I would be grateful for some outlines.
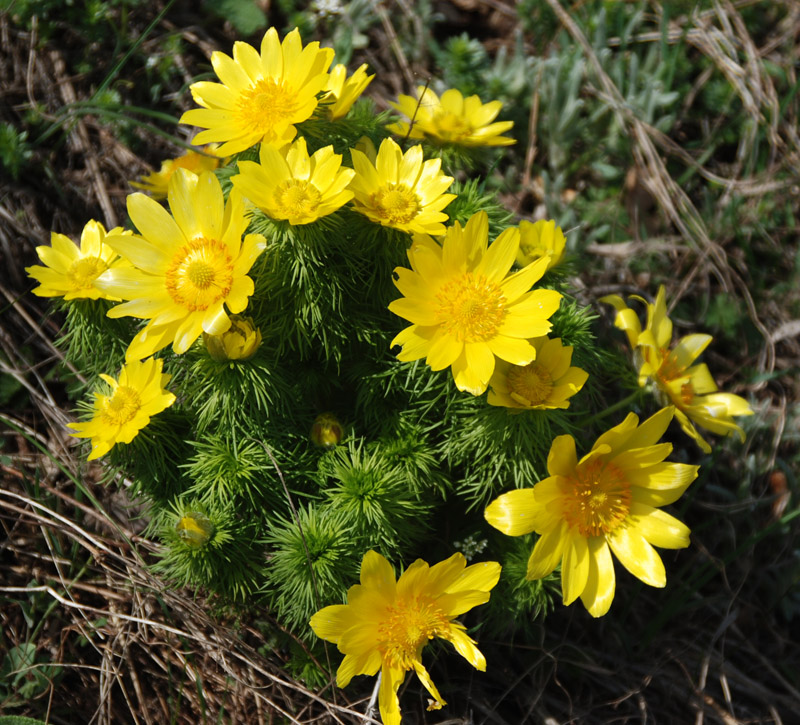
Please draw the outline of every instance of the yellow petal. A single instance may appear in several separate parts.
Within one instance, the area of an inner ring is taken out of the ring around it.
[[[666,576],[663,562],[653,547],[644,539],[642,535],[628,527],[622,525],[606,534],[606,538],[613,552],[626,569],[632,574],[648,585],[656,587],[664,587],[666,583]]]
[[[393,668],[384,664],[381,670],[381,682],[379,690],[379,707],[383,725],[400,725],[401,721],[401,716],[397,694],[397,690],[405,678],[405,670],[398,668]]]
[[[457,625],[450,625],[448,629],[440,635],[451,642],[454,646],[457,652],[469,662],[474,667],[480,671],[485,671],[486,667],[486,662],[485,658],[475,645],[477,644]]]
[[[375,590],[388,600],[391,601],[395,598],[396,586],[395,574],[389,562],[377,552],[370,550],[364,556],[362,561],[360,578],[361,584],[365,587]]]
[[[563,600],[565,605],[569,605],[582,594],[586,586],[589,572],[589,551],[586,538],[573,530],[569,530],[564,546],[561,575]]]
[[[555,438],[552,443],[547,462],[548,471],[551,476],[560,476],[569,477],[573,475],[578,462],[577,459],[575,441],[573,437],[569,435],[562,435]]]
[[[663,548],[676,549],[688,547],[690,542],[690,529],[676,518],[661,510],[633,501],[628,519],[630,526],[652,545]]]
[[[541,535],[536,543],[528,561],[526,577],[530,580],[538,580],[550,574],[562,560],[564,549],[567,539],[567,526],[566,522],[561,521],[557,527]]]
[[[600,617],[607,613],[613,600],[615,592],[615,574],[612,556],[607,543],[603,537],[592,537],[588,540],[590,564],[586,586],[581,595],[581,600],[592,617]]]
[[[501,495],[488,506],[484,513],[485,518],[493,527],[510,536],[517,536],[533,532],[535,530],[536,516],[539,506],[536,502],[533,488],[513,490]]]

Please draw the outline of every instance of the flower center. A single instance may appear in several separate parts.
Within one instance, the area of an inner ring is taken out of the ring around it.
[[[98,257],[82,257],[74,261],[67,272],[67,277],[73,285],[73,289],[78,290],[83,290],[91,288],[95,279],[107,269],[107,265],[103,259]]]
[[[241,92],[236,109],[239,121],[247,132],[265,135],[274,130],[276,126],[288,126],[297,110],[297,96],[281,82],[277,83],[272,79],[261,79],[251,88]]]
[[[415,193],[402,184],[391,183],[382,187],[372,195],[371,200],[379,217],[393,223],[408,223],[419,213],[420,207],[419,200]]]
[[[378,636],[377,649],[381,653],[383,661],[410,670],[425,644],[447,628],[448,619],[432,602],[414,597],[410,600],[399,600],[387,609],[387,618],[378,626]]]
[[[444,330],[462,342],[482,342],[492,339],[497,333],[506,315],[505,298],[500,287],[489,281],[483,276],[469,272],[443,285],[437,294],[439,305],[437,315]]]
[[[622,523],[629,513],[631,502],[631,490],[621,471],[614,466],[601,460],[593,460],[584,465],[578,465],[573,477],[569,478],[563,489],[563,516],[570,527],[578,527],[580,534],[586,537],[602,535],[615,529]]]
[[[181,247],[174,255],[165,275],[166,290],[175,303],[191,311],[204,310],[228,296],[233,284],[233,262],[226,245],[218,240],[210,240],[203,238],[196,238]]]
[[[304,180],[287,180],[278,185],[274,193],[274,201],[281,216],[290,219],[314,216],[322,200],[322,196],[315,186]]]
[[[544,403],[548,398],[553,388],[553,381],[548,369],[539,362],[534,361],[525,366],[515,366],[508,373],[507,380],[512,397],[518,402],[532,406]]]
[[[471,135],[473,129],[470,124],[466,123],[460,116],[450,112],[445,112],[440,115],[436,115],[433,120],[439,136],[444,139],[451,141],[458,141]]]
[[[141,400],[137,390],[128,386],[119,386],[115,390],[112,396],[105,400],[100,416],[103,422],[110,427],[116,427],[124,425],[134,418],[141,407]]]

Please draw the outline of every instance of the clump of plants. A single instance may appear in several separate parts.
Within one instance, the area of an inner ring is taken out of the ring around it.
[[[363,94],[372,79],[364,65],[351,74],[333,62],[333,50],[269,29],[258,49],[241,42],[211,58],[218,81],[200,81],[190,87],[198,107],[185,113],[181,122],[199,127],[194,149],[141,180],[127,201],[130,230],[87,221],[79,244],[58,233],[38,251],[42,264],[27,268],[41,294],[68,311],[62,345],[69,360],[90,379],[72,435],[87,441],[87,459],[104,459],[111,478],[122,472],[150,508],[150,528],[163,542],[157,569],[174,584],[202,588],[233,604],[266,606],[301,639],[333,641],[344,656],[336,680],[344,688],[354,675],[379,675],[378,699],[384,723],[399,723],[398,687],[413,669],[439,709],[445,702],[422,663],[422,649],[434,637],[443,638],[480,671],[487,663],[459,616],[492,599],[484,614],[497,629],[545,615],[559,583],[565,606],[579,599],[593,617],[603,616],[612,605],[617,581],[614,558],[641,582],[663,588],[668,574],[656,549],[688,547],[690,530],[664,508],[676,502],[697,477],[698,465],[671,460],[672,444],[663,440],[672,421],[704,452],[711,451],[707,434],[744,437],[736,418],[752,413],[744,398],[719,391],[707,366],[696,361],[712,338],[700,333],[674,340],[663,287],[649,300],[602,299],[632,347],[631,362],[593,332],[598,311],[578,304],[566,274],[567,238],[553,220],[514,223],[486,182],[486,170],[514,140],[500,101],[422,87],[392,104],[398,115],[379,113]]]

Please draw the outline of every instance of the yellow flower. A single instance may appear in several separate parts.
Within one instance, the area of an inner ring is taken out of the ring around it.
[[[346,74],[346,65],[338,64],[331,70],[329,80],[325,90],[325,95],[321,98],[320,102],[331,121],[346,117],[354,102],[358,99],[374,77],[374,75],[367,75],[366,71],[367,65],[363,64],[348,78]]]
[[[130,443],[140,430],[149,424],[150,418],[173,404],[176,400],[175,396],[164,388],[171,376],[162,372],[163,361],[151,358],[143,362],[132,361],[123,366],[118,381],[107,375],[100,376],[111,388],[111,395],[95,393],[94,414],[90,421],[79,423],[69,423],[68,427],[76,431],[72,436],[82,438],[91,438],[92,450],[87,460],[93,460],[105,454],[117,443]]]
[[[223,142],[218,153],[223,156],[240,152],[262,141],[279,146],[292,140],[297,132],[294,125],[308,119],[317,107],[317,95],[324,90],[328,82],[328,69],[335,53],[332,49],[320,48],[316,41],[303,48],[297,27],[280,43],[275,28],[269,28],[262,41],[260,51],[241,41],[234,43],[232,58],[218,51],[212,54],[211,63],[221,83],[201,81],[191,85],[193,99],[203,108],[189,110],[182,115],[180,122],[208,129],[195,136],[194,143]]]
[[[95,284],[105,291],[128,301],[109,310],[108,316],[115,318],[129,316],[151,320],[131,343],[126,354],[126,360],[143,359],[172,343],[175,354],[183,354],[203,332],[216,336],[228,330],[231,324],[225,305],[233,313],[242,313],[255,287],[247,272],[266,245],[261,234],[249,234],[242,238],[249,222],[241,194],[234,188],[225,204],[220,185],[213,172],[205,172],[199,177],[180,168],[170,181],[168,202],[174,218],[152,198],[140,193],[129,195],[127,204],[128,214],[142,235],[107,237],[107,243],[133,264],[131,269],[110,269]]]
[[[490,405],[521,409],[549,409],[569,407],[569,399],[580,390],[588,378],[588,373],[577,367],[570,367],[573,350],[572,346],[562,346],[560,338],[551,339],[540,337],[530,341],[536,351],[536,359],[524,366],[517,366],[501,360],[497,362],[495,371],[489,383],[491,387],[487,400]]]
[[[287,220],[294,225],[307,224],[334,212],[353,198],[353,192],[345,189],[356,173],[350,168],[341,168],[341,156],[334,153],[332,145],[322,148],[309,157],[305,139],[301,138],[283,152],[263,143],[260,150],[260,164],[250,161],[239,161],[240,173],[232,177],[232,184],[254,204],[274,219]]]
[[[36,249],[39,258],[46,266],[36,265],[26,268],[27,274],[41,284],[32,290],[33,294],[44,297],[54,297],[63,296],[65,300],[80,299],[120,299],[109,295],[94,285],[96,280],[107,269],[124,265],[117,252],[105,243],[107,235],[130,234],[117,227],[107,233],[103,225],[93,220],[84,225],[79,246],[63,234],[51,233],[51,247],[39,246]]]
[[[215,155],[217,144],[207,146],[203,153],[196,151],[188,150],[181,156],[163,161],[160,170],[141,177],[141,182],[130,182],[132,186],[149,192],[154,198],[161,199],[167,197],[169,180],[178,168],[182,168],[198,175],[204,171],[214,171],[220,164],[221,159]]]
[[[630,413],[623,422],[599,437],[590,452],[578,461],[574,439],[569,435],[559,436],[553,441],[547,463],[550,476],[531,488],[511,491],[498,497],[485,511],[487,521],[505,534],[515,536],[535,532],[540,535],[529,558],[527,579],[534,580],[548,576],[560,562],[564,604],[569,605],[579,596],[592,617],[600,617],[609,610],[615,591],[615,578],[612,551],[629,572],[648,585],[662,588],[666,582],[665,566],[653,546],[671,549],[683,548],[689,545],[689,530],[685,525],[659,508],[677,500],[697,475],[698,466],[663,462],[673,449],[670,443],[657,443],[671,421],[674,408],[664,408],[639,426],[637,416]]]
[[[404,231],[438,235],[446,232],[443,223],[449,217],[441,211],[456,195],[444,193],[453,182],[453,178],[445,175],[440,171],[441,159],[424,160],[421,146],[414,146],[404,154],[398,145],[391,139],[385,139],[381,145],[374,163],[363,152],[351,148],[351,155],[356,174],[350,185],[355,194],[354,209],[375,222]]]
[[[463,627],[452,619],[489,600],[491,590],[498,581],[501,568],[497,562],[478,563],[465,568],[466,560],[460,552],[433,566],[417,559],[396,581],[391,565],[384,557],[373,551],[368,551],[362,561],[360,582],[348,590],[348,604],[324,607],[311,618],[310,625],[318,637],[334,643],[345,656],[337,672],[337,685],[344,688],[356,674],[374,675],[381,670],[379,705],[383,725],[399,725],[401,717],[397,692],[408,671],[413,669],[435,701],[430,709],[438,709],[445,703],[421,661],[422,650],[434,636],[449,640],[459,653],[478,670],[485,671],[485,659]]]
[[[737,435],[744,442],[744,431],[733,420],[734,416],[752,415],[753,411],[745,399],[737,395],[719,392],[706,364],[692,364],[714,338],[704,334],[693,334],[682,337],[673,348],[669,347],[672,340],[672,323],[666,313],[665,290],[660,286],[654,305],[638,297],[647,307],[647,323],[644,331],[635,312],[617,295],[604,296],[600,301],[611,304],[617,311],[615,325],[625,331],[634,354],[634,362],[638,368],[640,386],[651,384],[653,392],[660,404],[676,406],[675,416],[684,432],[692,438],[705,453],[711,452],[711,448],[691,422],[719,435]]]
[[[387,126],[389,130],[400,136],[416,139],[429,138],[437,142],[471,147],[484,146],[504,146],[514,144],[516,140],[500,135],[513,127],[513,122],[509,121],[492,123],[502,108],[501,101],[492,101],[483,105],[477,94],[464,98],[460,91],[453,89],[446,90],[440,98],[429,88],[421,86],[416,89],[417,98],[400,94],[397,103],[390,103],[393,107],[408,118],[409,122],[403,121]]]
[[[408,253],[412,269],[396,268],[396,285],[404,297],[393,301],[388,307],[391,311],[413,323],[398,334],[390,344],[404,346],[397,359],[410,362],[424,357],[432,370],[442,370],[450,365],[458,388],[478,396],[485,391],[495,368],[495,356],[514,365],[528,365],[537,355],[528,338],[544,335],[552,329],[549,318],[560,305],[561,294],[551,290],[530,290],[546,270],[546,261],[541,260],[509,275],[519,245],[519,231],[515,228],[505,229],[488,248],[488,217],[484,211],[471,216],[464,228],[458,223],[449,228],[441,246],[428,236],[416,235]]]
[[[210,357],[218,362],[237,361],[245,361],[253,357],[261,344],[262,338],[261,332],[254,324],[252,319],[232,314],[230,329],[219,335],[210,335],[204,332],[203,339]]]
[[[521,267],[541,258],[548,258],[548,269],[557,266],[563,257],[566,239],[561,228],[557,227],[554,220],[540,220],[534,223],[522,220],[519,225],[520,233],[520,245],[516,261]]]

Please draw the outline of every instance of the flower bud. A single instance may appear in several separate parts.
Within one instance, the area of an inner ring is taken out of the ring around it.
[[[313,443],[318,446],[325,448],[331,448],[337,445],[341,440],[343,436],[343,429],[340,423],[333,413],[327,412],[317,416],[312,426],[310,437]]]
[[[203,332],[203,339],[208,352],[212,359],[218,362],[237,361],[244,361],[249,359],[255,354],[261,343],[262,337],[260,331],[254,324],[251,318],[248,318],[232,315],[230,328],[225,332],[219,335],[210,335]]]
[[[556,225],[554,220],[541,220],[534,223],[523,221],[519,223],[520,243],[516,260],[519,265],[523,267],[542,258],[548,258],[548,270],[556,266],[562,259],[566,243],[566,239],[561,228]]]
[[[186,511],[176,524],[176,530],[180,539],[190,548],[195,549],[201,548],[209,542],[214,533],[214,525],[205,514],[195,511]]]

